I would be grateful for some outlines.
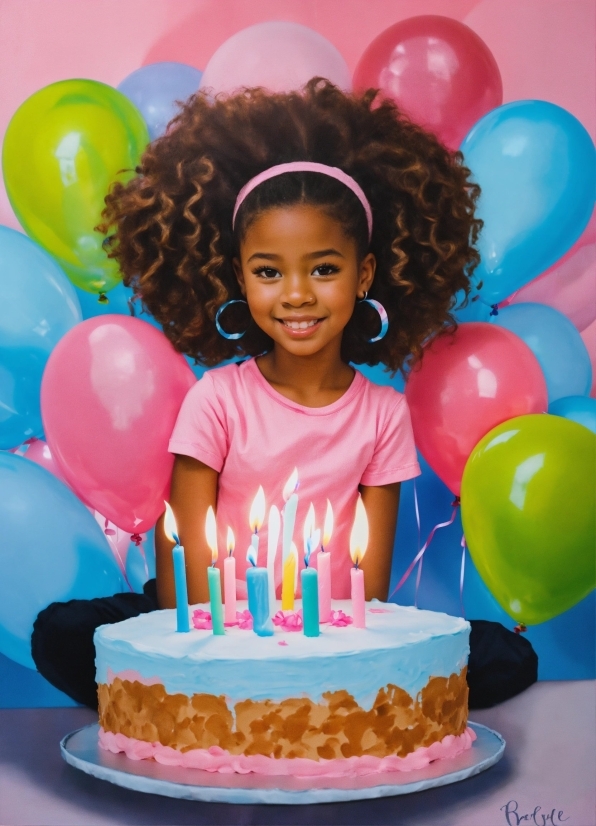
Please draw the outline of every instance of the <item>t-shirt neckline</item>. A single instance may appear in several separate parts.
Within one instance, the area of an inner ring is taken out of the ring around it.
[[[296,410],[309,415],[328,415],[341,409],[351,402],[354,397],[359,393],[365,378],[361,372],[355,369],[355,374],[350,385],[340,398],[331,404],[320,407],[311,407],[303,405],[288,398],[274,389],[261,372],[253,356],[244,363],[245,369],[249,370],[258,384],[274,401],[288,408]]]

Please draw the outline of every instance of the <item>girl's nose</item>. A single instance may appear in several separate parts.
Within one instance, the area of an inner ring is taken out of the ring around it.
[[[312,289],[312,285],[309,278],[298,275],[289,275],[284,278],[284,287],[281,299],[282,303],[294,306],[301,306],[305,304],[311,304],[315,302],[316,298]]]

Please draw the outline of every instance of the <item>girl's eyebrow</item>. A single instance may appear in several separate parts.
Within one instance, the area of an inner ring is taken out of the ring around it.
[[[344,258],[343,254],[334,248],[329,248],[327,249],[321,250],[306,254],[303,258],[310,259],[315,259],[321,257],[333,255]],[[278,260],[283,257],[272,253],[271,253],[257,252],[248,257],[247,263],[249,263],[255,258],[260,258],[273,261]]]

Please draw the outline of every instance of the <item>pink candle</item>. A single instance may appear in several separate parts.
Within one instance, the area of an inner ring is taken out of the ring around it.
[[[364,578],[364,572],[360,569],[355,567],[351,569],[351,593],[353,620],[353,627],[358,628],[365,628],[365,601]]]
[[[367,548],[369,533],[367,516],[360,493],[356,505],[355,519],[350,536],[350,554],[355,567],[351,570],[351,592],[353,619],[353,627],[360,628],[365,628],[365,602],[364,573],[359,567]]]
[[[321,623],[329,621],[331,610],[331,588],[330,565],[330,556],[329,552],[322,551],[317,554],[317,560],[319,608],[319,620]]]
[[[224,560],[224,596],[225,600],[224,615],[224,624],[232,624],[236,622],[236,563],[233,554],[235,542],[232,530],[228,527],[227,547],[228,551],[228,555]]]

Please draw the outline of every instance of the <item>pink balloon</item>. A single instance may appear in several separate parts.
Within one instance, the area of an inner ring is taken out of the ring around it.
[[[64,483],[68,484],[65,479],[53,457],[49,446],[44,440],[38,439],[33,439],[27,446],[27,451],[23,454],[25,458],[33,462],[46,469]]]
[[[173,458],[167,451],[168,441],[184,396],[196,380],[182,355],[178,354],[162,333],[144,321],[121,315],[105,315],[80,322],[63,337],[50,355],[42,381],[41,404],[44,429],[52,454],[65,479],[84,502],[124,530],[140,534],[150,529],[163,511],[163,501],[168,495]]]
[[[502,82],[498,66],[492,54],[482,39],[469,27],[454,19],[437,15],[423,15],[400,21],[384,31],[367,47],[356,68],[353,79],[354,89],[379,88],[385,96],[391,99],[416,122],[433,132],[451,150],[457,149],[472,126],[489,111],[501,105],[503,100]]]
[[[325,77],[345,91],[351,90],[350,72],[344,59],[336,47],[319,33],[299,23],[270,21],[251,26],[236,33],[222,44],[212,56],[203,72],[200,89],[209,89],[216,93],[225,92],[230,93],[245,87],[261,86],[276,92],[285,92],[298,89],[314,76]]]
[[[547,412],[548,400],[546,382],[538,362],[529,348],[518,336],[506,329],[481,322],[469,322],[460,325],[453,337],[441,336],[427,346],[421,363],[409,376],[406,386],[406,395],[410,408],[416,444],[426,460],[436,473],[455,494],[459,495],[464,466],[476,444],[488,431],[508,419],[525,414]]]
[[[558,310],[569,318],[580,332],[588,328],[596,319],[596,210],[588,225],[578,240],[564,256],[541,275],[515,292],[503,305],[526,302],[542,303]]]
[[[592,365],[593,383],[589,394],[592,398],[596,398],[596,320],[591,325],[581,332],[581,336],[588,351]]]

